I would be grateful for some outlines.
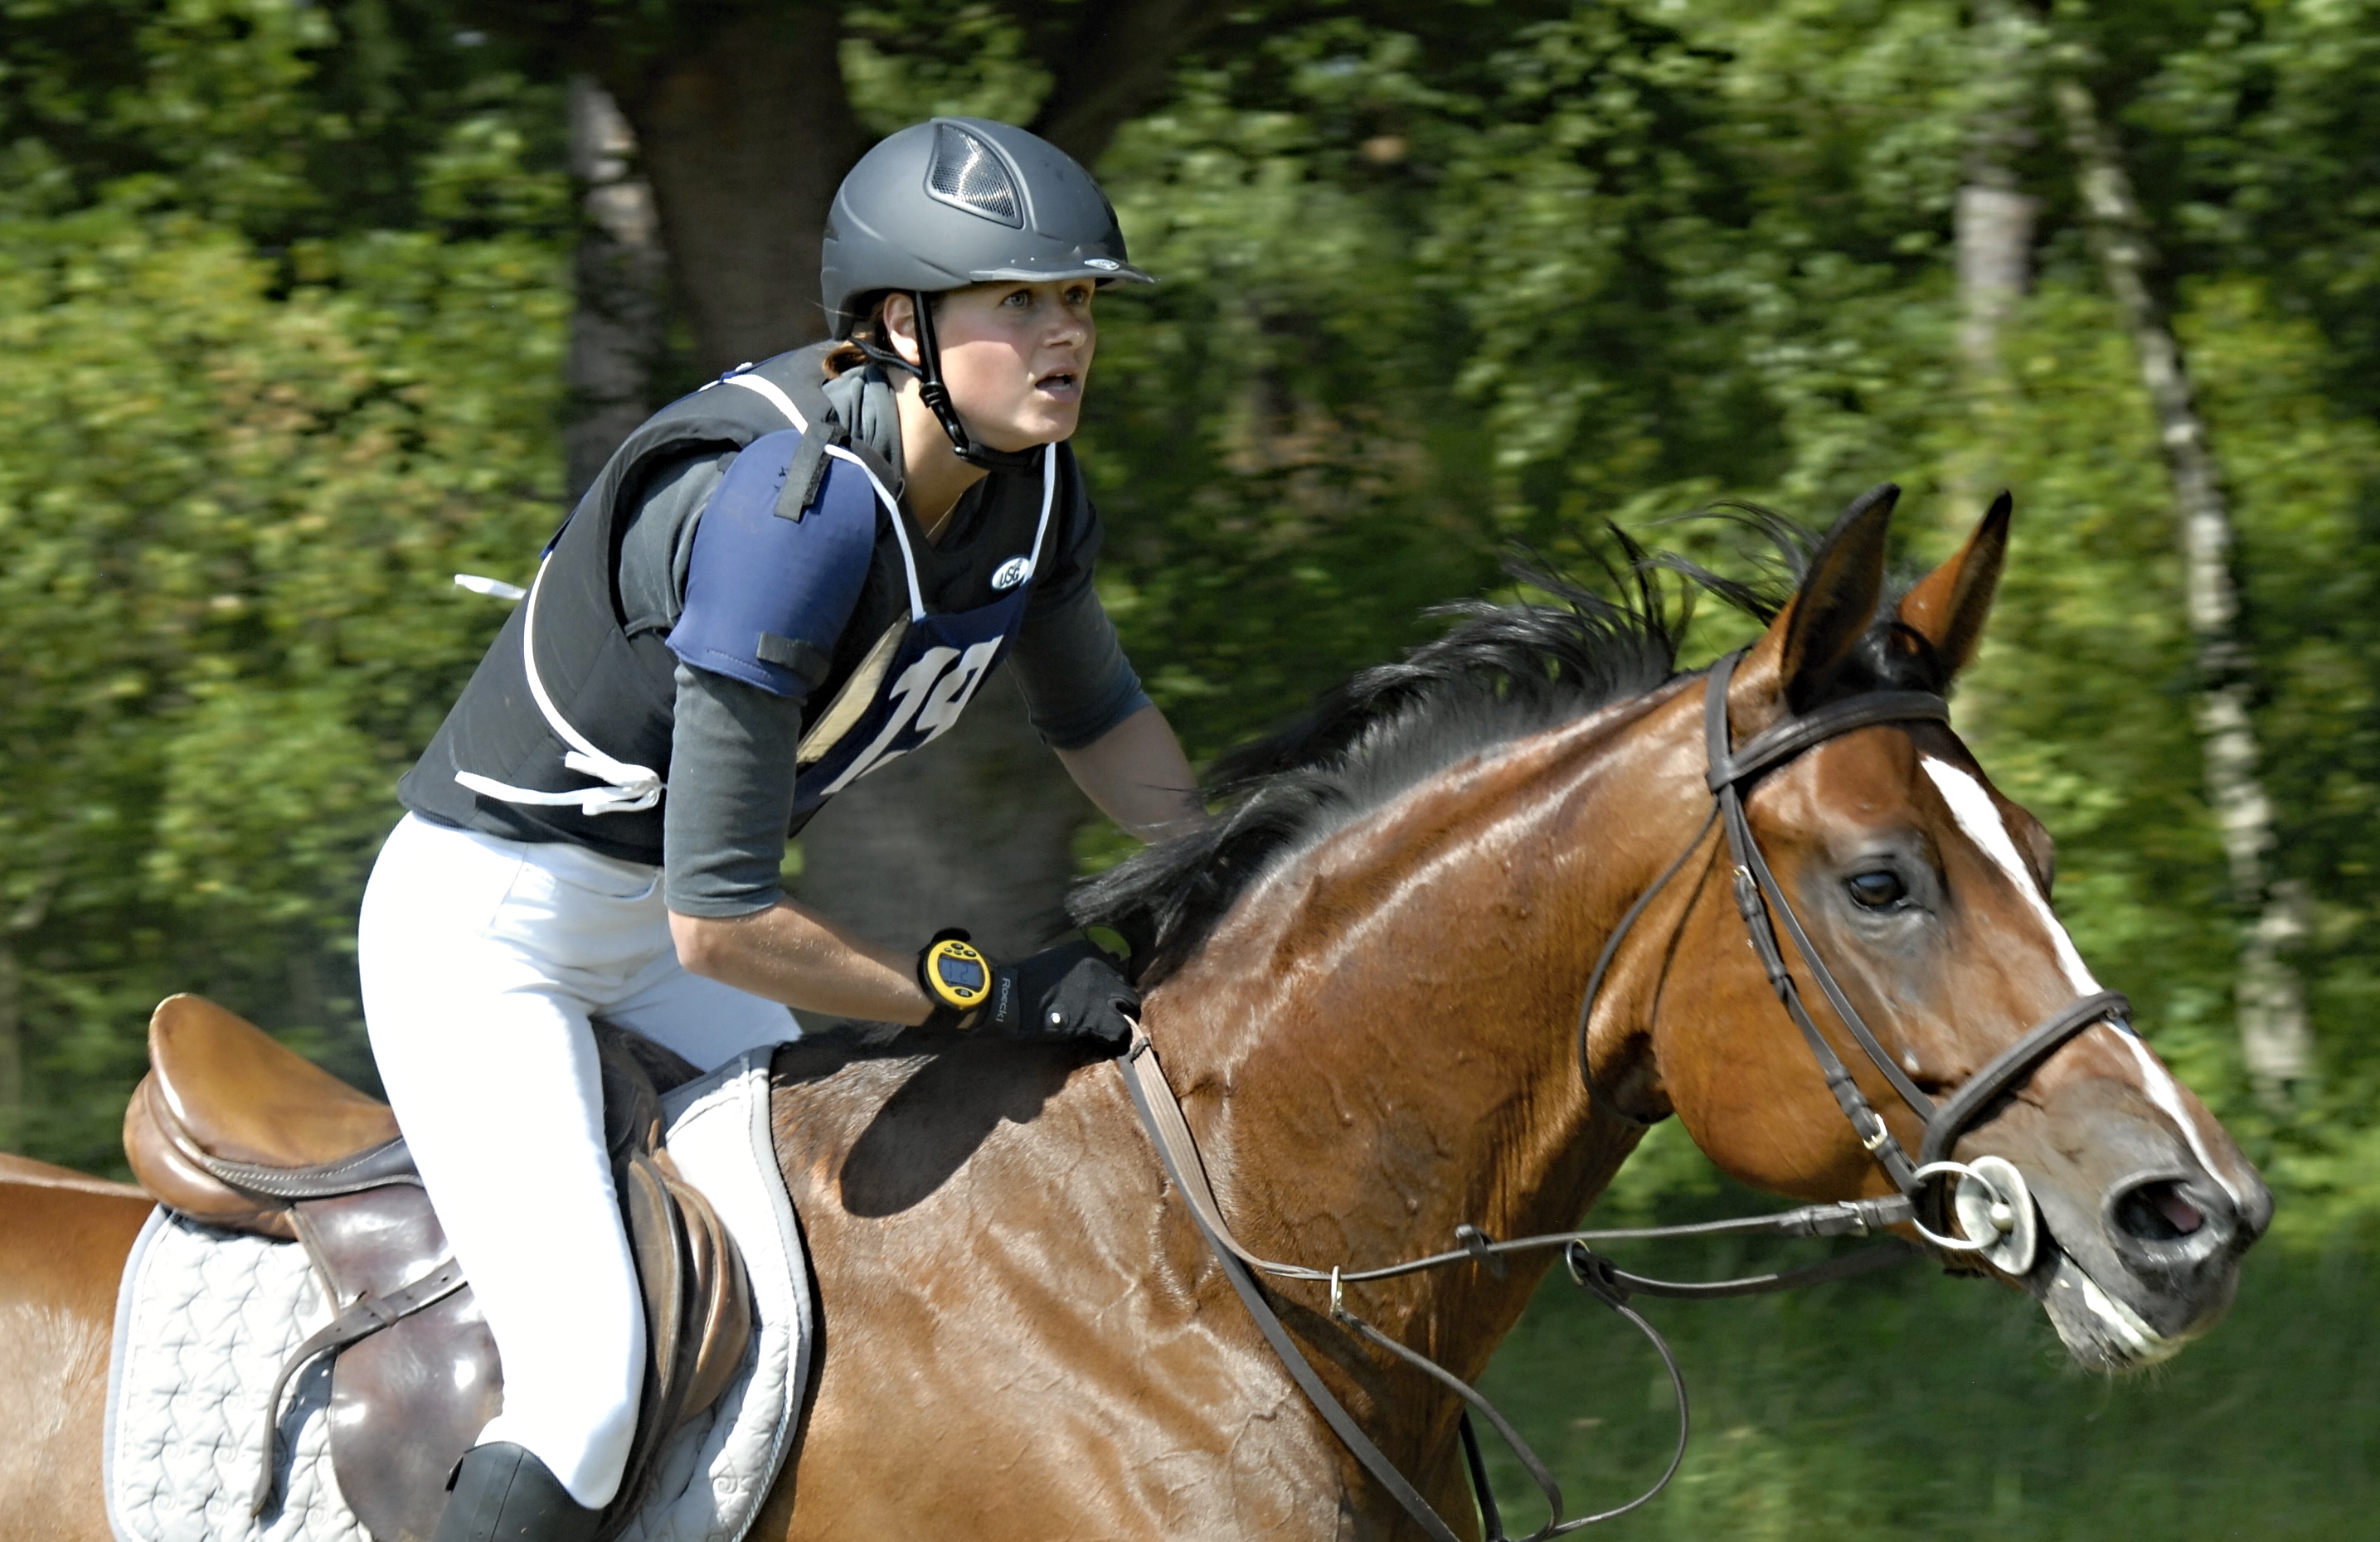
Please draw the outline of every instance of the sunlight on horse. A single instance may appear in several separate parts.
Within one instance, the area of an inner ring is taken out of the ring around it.
[[[1812,1200],[1891,1194],[1747,946],[1705,778],[1704,676],[1673,674],[1676,637],[1659,608],[1573,598],[1568,607],[1480,609],[1445,638],[1352,683],[1305,729],[1241,759],[1253,780],[1214,831],[1149,853],[1087,886],[1077,915],[1135,938],[1148,987],[1145,1019],[1235,1232],[1267,1257],[1360,1269],[1443,1248],[1465,1222],[1504,1238],[1573,1225],[1653,1121],[1674,1113],[1717,1164],[1746,1183]],[[826,1038],[781,1050],[774,1068],[776,1150],[814,1255],[824,1353],[800,1445],[752,1536],[764,1539],[926,1535],[983,1538],[1415,1536],[1413,1524],[1336,1442],[1263,1342],[1161,1174],[1114,1068],[1068,1050],[913,1035],[872,1046]],[[1902,1075],[1946,1098],[2033,1026],[2098,988],[2048,907],[2050,841],[1938,722],[1861,726],[1807,749],[1748,784],[1750,827],[1819,952]],[[1979,1114],[1954,1154],[2014,1162],[2041,1208],[2042,1242],[2022,1278],[2079,1362],[2104,1370],[2154,1363],[2220,1317],[2272,1201],[2229,1136],[2138,1038],[2104,1022],[2068,1040]],[[25,1163],[0,1175],[0,1398],[11,1436],[0,1459],[0,1540],[102,1542],[99,1373],[121,1264],[146,1203]],[[1854,504],[1727,686],[1725,722],[1739,744],[1785,718],[1877,689],[1939,690],[1975,650],[2006,545],[2003,506],[1949,562],[1897,602],[1881,600],[1888,494]],[[1471,1524],[1451,1395],[1354,1343],[1325,1316],[1325,1286],[1274,1284],[1288,1326],[1360,1423],[1460,1530]],[[1477,1376],[1543,1276],[1543,1254],[1504,1274],[1468,1266],[1349,1290],[1354,1310],[1465,1377]],[[1901,1145],[1915,1151],[1923,1131],[1795,962],[1815,1020]],[[1606,938],[1682,851],[1689,856],[1619,947],[1589,1022],[1586,1087],[1572,1040],[1584,986]]]

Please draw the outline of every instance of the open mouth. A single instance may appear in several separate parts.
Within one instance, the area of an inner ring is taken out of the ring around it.
[[[2039,1298],[2060,1339],[2075,1359],[2088,1368],[2110,1373],[2143,1369],[2177,1354],[2195,1333],[2168,1336],[2154,1329],[2120,1298],[2105,1289],[2061,1249],[2050,1249],[2051,1257],[2026,1282]]]
[[[1063,398],[1071,398],[1079,393],[1079,377],[1073,372],[1062,371],[1042,376],[1035,382],[1036,390]]]

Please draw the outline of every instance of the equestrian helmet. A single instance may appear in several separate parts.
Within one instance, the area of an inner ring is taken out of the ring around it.
[[[1075,277],[1150,284],[1153,278],[1130,264],[1114,210],[1087,172],[1057,147],[1023,128],[977,117],[939,117],[892,133],[865,154],[839,186],[824,231],[820,289],[836,336],[849,336],[869,297],[885,291],[938,292],[985,281],[1037,282]]]

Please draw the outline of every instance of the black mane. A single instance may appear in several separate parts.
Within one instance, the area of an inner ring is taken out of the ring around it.
[[[1075,926],[1112,928],[1131,944],[1133,971],[1144,988],[1163,980],[1195,953],[1241,894],[1274,865],[1415,783],[1465,758],[1652,691],[1677,677],[1676,656],[1699,590],[1765,624],[1782,608],[1813,548],[1807,532],[1768,511],[1747,507],[1728,512],[1774,542],[1782,586],[1726,579],[1674,555],[1650,556],[1616,530],[1626,557],[1619,600],[1607,599],[1562,577],[1517,561],[1506,571],[1555,603],[1457,602],[1428,613],[1461,619],[1444,637],[1412,650],[1399,662],[1365,670],[1323,698],[1293,727],[1227,753],[1208,791],[1228,806],[1208,828],[1148,850],[1075,887],[1067,908]],[[1828,695],[1879,688],[1940,689],[1946,681],[1927,645],[1896,622],[1887,602],[1852,667],[1844,670]],[[1672,605],[1657,579],[1665,571],[1687,579]]]

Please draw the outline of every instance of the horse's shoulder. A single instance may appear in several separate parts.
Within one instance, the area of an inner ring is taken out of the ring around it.
[[[827,1035],[780,1047],[772,1065],[771,1109],[776,1153],[797,1204],[827,1200],[854,1215],[891,1218],[924,1206],[947,1189],[953,1178],[996,1153],[1003,1173],[1020,1178],[1037,1165],[1062,1168],[1137,1136],[1113,1069],[1084,1045],[979,1038],[965,1034],[911,1031],[889,1038]]]

